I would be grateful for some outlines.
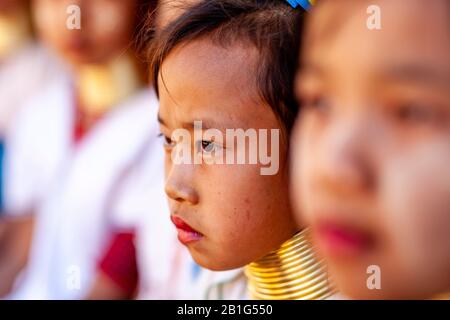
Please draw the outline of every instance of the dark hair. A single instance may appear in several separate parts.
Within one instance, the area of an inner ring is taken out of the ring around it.
[[[300,19],[303,14],[302,10],[292,8],[285,0],[204,0],[192,6],[163,30],[155,33],[147,51],[150,65],[150,77],[158,93],[157,81],[159,72],[163,61],[175,47],[184,42],[201,38],[205,36],[225,47],[237,42],[246,42],[256,47],[259,52],[255,81],[259,95],[272,109],[289,135],[299,108],[293,94],[293,84],[297,66],[301,29]]]
[[[142,33],[147,26],[147,20],[149,15],[151,16],[156,9],[158,2],[158,0],[138,0],[136,6],[136,17],[135,21],[136,21],[134,29],[134,38],[136,38],[140,37]]]

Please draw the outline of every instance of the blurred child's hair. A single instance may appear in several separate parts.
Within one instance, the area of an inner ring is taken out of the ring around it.
[[[257,48],[259,55],[255,72],[255,82],[257,91],[262,100],[270,106],[281,123],[283,129],[289,134],[292,128],[298,109],[293,93],[293,83],[297,66],[301,29],[301,17],[303,13],[300,9],[293,9],[286,1],[278,0],[203,0],[187,9],[184,13],[164,29],[155,33],[155,37],[149,44],[147,53],[150,65],[150,76],[158,93],[157,83],[158,75],[163,61],[173,49],[182,43],[206,37],[215,43],[225,48],[239,42],[251,45]]]

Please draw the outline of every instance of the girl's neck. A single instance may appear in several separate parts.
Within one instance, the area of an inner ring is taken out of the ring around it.
[[[252,298],[260,300],[278,300],[325,299],[336,293],[336,291],[328,276],[326,266],[324,262],[316,259],[313,247],[310,241],[310,234],[308,228],[294,235],[291,239],[281,245],[279,249],[273,251],[257,261],[246,266],[245,272],[248,279],[248,289]]]
[[[24,45],[30,41],[31,37],[31,30],[29,22],[27,10],[21,6],[11,8],[10,10],[0,12],[0,62],[21,49]]]
[[[114,108],[127,98],[138,91],[142,84],[141,78],[136,64],[131,55],[123,55],[109,62],[100,64],[90,64],[78,66],[74,71],[75,77],[76,93],[80,110],[84,114],[89,117],[99,117]]]

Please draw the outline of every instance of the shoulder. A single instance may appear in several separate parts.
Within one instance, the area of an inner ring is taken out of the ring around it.
[[[202,269],[201,281],[199,281],[199,284],[202,295],[201,299],[214,300],[248,300],[249,298],[247,288],[247,279],[242,268],[226,271],[213,271]]]
[[[153,90],[148,89],[144,89],[116,106],[114,110],[107,114],[103,120],[98,124],[99,132],[103,131],[107,131],[115,135],[118,140],[129,139],[136,139],[136,136],[146,135],[155,133],[157,130],[157,117],[158,101]]]

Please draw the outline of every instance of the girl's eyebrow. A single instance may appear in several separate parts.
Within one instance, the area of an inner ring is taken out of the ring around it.
[[[224,131],[230,128],[234,128],[234,126],[228,126],[213,119],[209,118],[199,118],[201,119],[196,119],[192,121],[183,122],[182,125],[183,128],[191,129],[195,129],[195,122],[197,121],[201,121],[201,129],[204,130],[212,129],[216,129]]]
[[[437,86],[441,87],[448,88],[450,84],[450,74],[448,70],[444,69],[440,69],[436,67],[424,64],[410,63],[401,63],[389,66],[382,71],[382,75],[386,78],[397,80],[395,81],[414,83],[430,86]]]
[[[167,127],[166,123],[162,118],[160,114],[158,112],[157,119],[158,123],[163,126],[166,126]]]
[[[233,128],[236,126],[227,126],[223,124],[220,124],[216,121],[212,119],[204,118],[200,119],[191,121],[188,121],[181,123],[181,128],[192,129],[196,128],[195,127],[195,121],[201,121],[201,128],[204,130],[213,129],[217,129],[225,131],[225,130],[229,128]],[[157,119],[159,124],[163,126],[168,127],[167,123],[162,117],[158,112],[158,114]]]
[[[448,88],[450,84],[450,73],[448,70],[420,63],[400,63],[396,64],[392,64],[385,67],[378,73],[383,78],[400,82],[411,83],[415,83],[423,85]],[[326,74],[326,69],[321,67],[320,65],[309,60],[308,60],[303,63],[298,72],[300,78],[308,75],[322,76]]]
[[[326,68],[323,67],[312,59],[306,59],[302,62],[301,60],[299,68],[297,71],[297,76],[311,75],[324,76],[326,73]]]

